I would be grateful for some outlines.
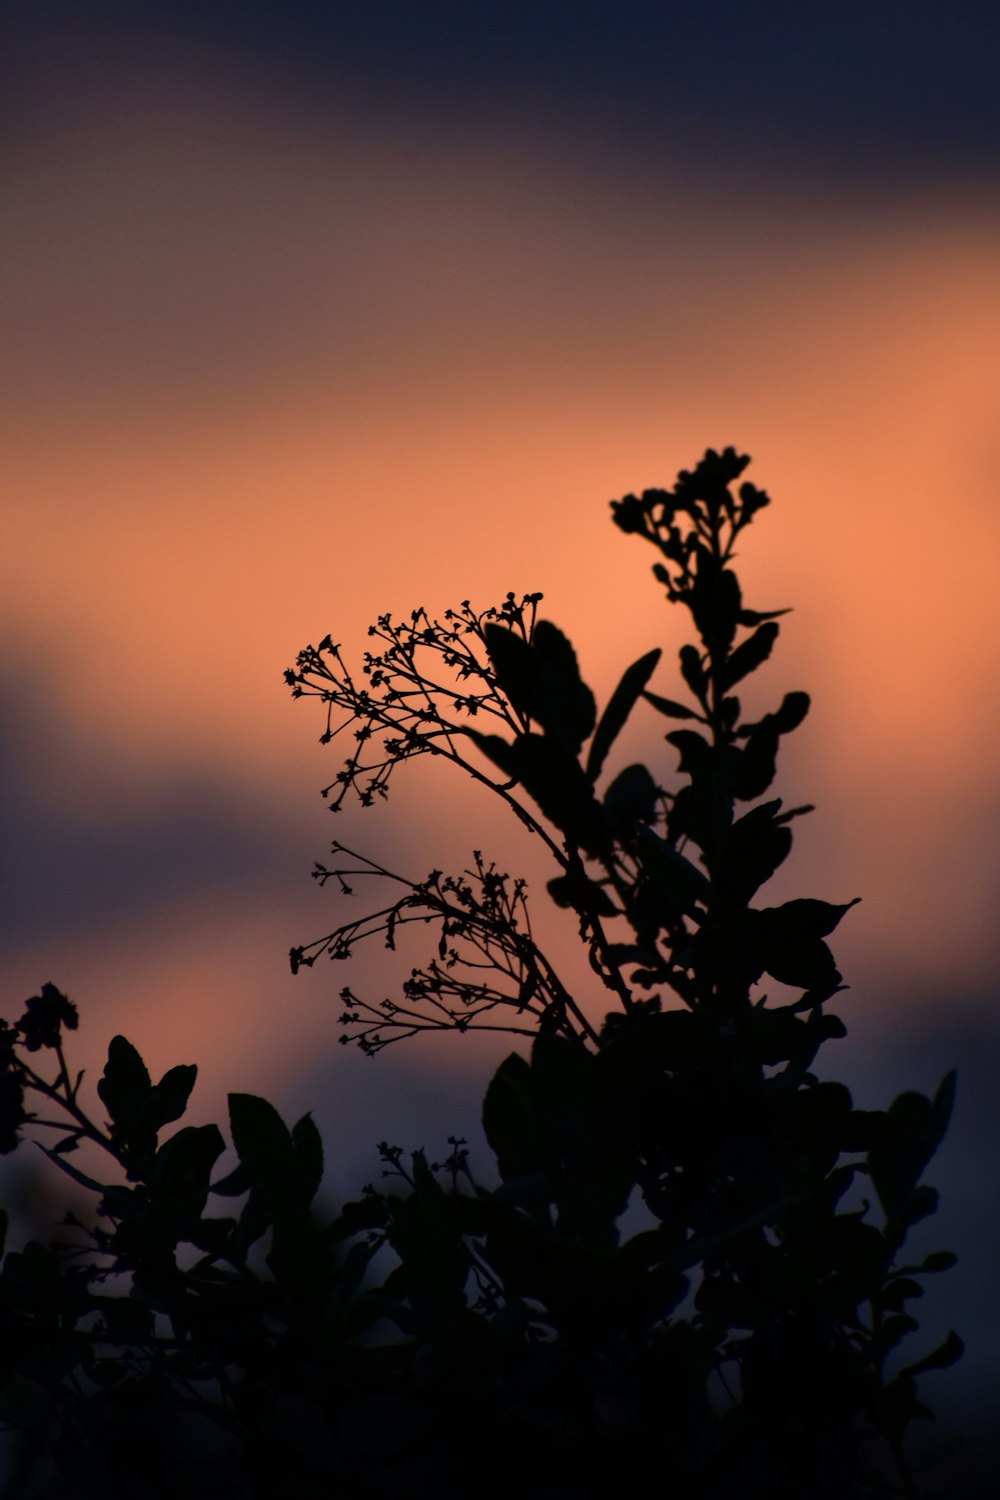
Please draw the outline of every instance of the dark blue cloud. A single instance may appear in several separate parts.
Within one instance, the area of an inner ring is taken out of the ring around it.
[[[397,107],[431,110],[457,126],[475,117],[522,124],[546,115],[579,132],[582,151],[595,136],[638,156],[685,153],[696,165],[734,156],[820,177],[943,176],[996,163],[1000,154],[1000,99],[995,82],[1000,46],[1000,9],[993,3],[935,6],[885,0],[876,5],[803,4],[800,0],[705,0],[699,5],[661,0],[536,0],[532,3],[471,3],[467,0],[341,4],[244,0],[110,0],[82,7],[69,0],[40,0],[6,23],[5,49],[15,62],[35,65],[56,54],[69,61],[86,57],[88,39],[104,56],[127,56],[129,47],[174,45],[209,65],[253,70],[262,82],[321,102],[354,97],[390,114]]]
[[[289,879],[305,877],[310,851],[270,788],[229,784],[208,766],[180,759],[171,770],[154,775],[129,758],[95,728],[92,734],[49,701],[40,682],[0,671],[0,847],[3,851],[0,946],[20,948],[59,934],[103,930],[109,935],[135,927],[158,910],[203,897],[220,907],[249,894],[266,895],[289,890]]]

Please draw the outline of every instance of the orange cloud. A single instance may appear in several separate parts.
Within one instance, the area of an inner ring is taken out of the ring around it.
[[[10,311],[3,356],[12,393],[4,414],[7,546],[0,568],[7,654],[42,669],[63,740],[29,747],[24,792],[85,819],[73,789],[74,744],[107,745],[125,808],[155,785],[206,767],[274,810],[284,796],[303,824],[303,868],[331,835],[308,800],[335,769],[309,706],[290,704],[279,677],[299,646],[330,631],[360,655],[374,614],[540,587],[601,696],[639,653],[665,643],[664,688],[681,627],[662,607],[642,549],[610,530],[605,502],[626,489],[667,482],[708,443],[746,445],[775,501],[742,549],[747,593],[761,607],[793,606],[768,683],[812,691],[815,714],[788,755],[788,795],[820,804],[792,878],[836,900],[865,895],[847,942],[857,982],[983,976],[996,864],[986,822],[993,807],[996,661],[995,352],[1000,315],[991,224],[971,191],[941,202],[798,201],[775,188],[752,195],[684,176],[654,183],[542,142],[483,140],[467,146],[419,129],[406,140],[364,118],[263,117],[237,92],[182,91],[167,77],[94,115],[91,99],[24,148],[8,183],[11,236],[0,260]],[[290,923],[283,897],[249,916],[220,891],[214,920],[231,934],[224,945],[167,913],[107,959],[86,942],[13,957],[22,986],[45,978],[99,990],[116,1025],[140,1011],[155,1048],[224,1060],[233,1041],[228,1011],[207,997],[240,993],[252,1018],[274,1003],[270,971],[310,922]],[[246,1071],[280,1064],[273,1031],[253,1021],[237,1030]],[[410,845],[441,831],[454,804],[445,793],[433,810],[398,801]],[[154,988],[135,986],[157,953]],[[101,798],[89,814],[115,816]]]

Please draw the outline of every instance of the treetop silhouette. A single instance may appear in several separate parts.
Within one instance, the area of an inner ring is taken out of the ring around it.
[[[183,1064],[154,1084],[132,1044],[115,1037],[98,1091],[107,1123],[92,1120],[62,1050],[77,1010],[52,984],[0,1029],[0,1150],[14,1150],[25,1130],[60,1132],[45,1154],[97,1200],[95,1219],[70,1219],[74,1243],[6,1253],[0,1278],[4,1402],[35,1390],[42,1430],[21,1448],[27,1474],[43,1449],[56,1465],[53,1493],[132,1493],[159,1462],[169,1484],[240,1495],[470,1495],[594,1494],[662,1474],[682,1497],[919,1495],[904,1442],[913,1421],[928,1418],[917,1380],[962,1353],[957,1336],[905,1362],[923,1277],[954,1263],[947,1251],[906,1260],[908,1233],[937,1206],[922,1176],[949,1123],[954,1075],[930,1099],[911,1091],[880,1111],[857,1110],[847,1087],[812,1071],[819,1048],[846,1031],[827,1005],[843,987],[828,940],[856,899],[753,904],[792,848],[792,822],[807,811],[770,795],[781,741],[807,717],[809,696],[797,690],[748,721],[737,690],[773,652],[783,611],[748,608],[734,567],[736,542],[769,498],[742,475],[749,461],[727,447],[660,488],[613,502],[616,526],[657,549],[653,572],[669,603],[689,612],[695,638],[680,648],[678,696],[652,688],[659,649],[630,664],[600,713],[567,636],[537,613],[541,594],[510,595],[497,607],[379,617],[357,677],[330,636],[301,653],[287,683],[326,707],[325,743],[345,734],[348,757],[325,793],[332,807],[381,804],[401,763],[434,754],[500,798],[553,860],[546,901],[573,912],[593,977],[588,994],[559,975],[526,883],[477,850],[464,870],[410,877],[339,843],[314,876],[345,899],[370,881],[387,899],[291,952],[292,969],[346,958],[374,938],[393,948],[404,929],[433,934],[431,955],[381,1002],[341,989],[343,1036],[371,1054],[420,1031],[490,1029],[531,1039],[501,1063],[484,1094],[483,1124],[501,1182],[479,1181],[460,1136],[441,1165],[383,1141],[383,1181],[329,1218],[315,1210],[323,1146],[308,1114],[290,1130],[265,1099],[229,1096],[235,1169],[214,1177],[226,1140],[216,1125],[162,1131],[182,1118],[197,1070]],[[668,765],[614,764],[621,730],[639,712],[667,722]],[[110,1184],[68,1160],[82,1144],[116,1163]],[[627,1231],[624,1211],[641,1199],[648,1227]]]

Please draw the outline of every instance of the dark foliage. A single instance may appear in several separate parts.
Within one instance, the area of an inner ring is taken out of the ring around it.
[[[389,888],[386,903],[292,953],[293,968],[344,957],[373,935],[392,946],[408,924],[434,929],[433,955],[404,982],[399,1000],[374,1003],[343,990],[345,1035],[370,1053],[419,1030],[493,1028],[533,1039],[501,1064],[484,1095],[483,1121],[502,1182],[493,1190],[476,1183],[461,1139],[441,1166],[382,1143],[383,1181],[327,1222],[311,1207],[323,1173],[322,1143],[308,1114],[290,1129],[265,1099],[231,1094],[229,1132],[239,1165],[213,1180],[226,1141],[217,1126],[179,1127],[197,1070],[175,1066],[155,1084],[129,1041],[114,1037],[97,1091],[107,1119],[92,1120],[62,1050],[77,1011],[50,983],[0,1035],[0,1150],[13,1151],[24,1131],[57,1133],[45,1153],[97,1201],[92,1222],[69,1217],[65,1244],[7,1253],[0,1275],[0,1390],[18,1464],[5,1492],[57,1496],[590,1496],[656,1481],[678,1497],[922,1495],[903,1452],[910,1423],[929,1416],[917,1394],[918,1377],[959,1357],[960,1340],[906,1356],[925,1277],[954,1263],[946,1251],[907,1263],[906,1236],[937,1204],[921,1175],[946,1131],[955,1082],[949,1074],[933,1099],[907,1092],[885,1111],[858,1111],[847,1088],[811,1071],[819,1047],[845,1030],[827,1006],[843,985],[827,941],[853,903],[801,898],[770,907],[753,902],[790,850],[796,809],[770,795],[781,739],[805,719],[808,696],[791,691],[774,710],[748,723],[735,689],[772,653],[781,612],[747,608],[732,564],[734,542],[769,497],[741,478],[747,459],[712,451],[674,486],[614,502],[616,525],[652,543],[666,599],[690,612],[697,639],[680,650],[681,698],[651,690],[659,650],[631,664],[600,714],[567,638],[536,614],[537,593],[490,610],[379,619],[358,681],[329,636],[286,675],[295,695],[317,695],[329,710],[324,741],[348,728],[351,753],[328,792],[335,810],[353,793],[367,806],[385,797],[397,766],[421,754],[441,755],[503,800],[553,857],[549,897],[575,914],[594,976],[592,995],[571,994],[531,924],[527,888],[477,851],[468,870],[411,880],[341,846],[316,875],[347,893],[362,878]],[[665,718],[675,773],[637,764],[604,773],[622,727],[639,710]],[[622,1214],[640,1196],[649,1227],[623,1238]],[[70,1158],[111,1160],[112,1180]]]

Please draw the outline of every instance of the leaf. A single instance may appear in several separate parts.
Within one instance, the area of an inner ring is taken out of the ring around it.
[[[532,694],[531,650],[527,642],[516,630],[494,623],[486,624],[484,633],[489,657],[499,684],[513,707],[522,718],[526,719],[531,716]]]
[[[676,906],[683,911],[691,911],[698,900],[708,903],[711,898],[711,888],[708,877],[646,825],[640,825],[636,832],[644,871],[653,881],[669,905]]]
[[[217,1125],[185,1126],[161,1145],[157,1153],[155,1168],[157,1186],[183,1212],[193,1217],[200,1215],[204,1207],[209,1187],[210,1172],[225,1148],[225,1143]]]
[[[669,733],[664,737],[680,752],[679,768],[683,774],[695,777],[702,775],[710,775],[715,761],[715,757],[712,745],[698,732],[693,730],[677,730]]]
[[[311,1115],[307,1113],[298,1120],[292,1131],[292,1139],[297,1165],[307,1202],[311,1202],[319,1188],[322,1180],[324,1167],[322,1139]]]
[[[557,827],[570,842],[594,855],[606,842],[607,834],[602,810],[594,796],[592,786],[575,757],[554,740],[531,732],[519,735],[511,745],[496,736],[483,736],[473,732],[472,737],[478,748],[521,784],[538,805],[545,817]]]
[[[89,1190],[104,1194],[105,1186],[78,1169],[53,1150],[44,1146],[39,1142],[35,1142],[39,1149],[57,1166],[75,1181]]]
[[[81,1131],[77,1130],[57,1142],[51,1149],[56,1154],[61,1154],[70,1152],[78,1149],[82,1135]]]
[[[621,914],[619,909],[600,885],[581,874],[573,873],[549,879],[546,887],[553,901],[562,909],[572,908],[582,914],[601,916],[613,916]]]
[[[917,1091],[904,1092],[889,1106],[887,1131],[868,1154],[868,1166],[879,1200],[898,1242],[906,1229],[935,1211],[938,1197],[931,1188],[917,1186],[924,1169],[942,1141],[949,1122],[955,1094],[955,1072],[946,1075],[932,1102]]]
[[[734,822],[728,833],[728,845],[720,874],[716,876],[716,881],[731,899],[741,904],[748,902],[754,894],[770,877],[791,851],[792,833],[776,820],[782,805],[779,798],[759,805]]]
[[[938,1273],[951,1269],[958,1261],[957,1255],[949,1251],[932,1252],[925,1257],[919,1269],[924,1273]]]
[[[234,1146],[241,1161],[255,1168],[266,1163],[291,1160],[293,1147],[291,1135],[277,1110],[265,1099],[250,1094],[232,1093],[228,1096],[231,1134]]]
[[[197,1077],[197,1067],[193,1065],[179,1065],[168,1070],[144,1101],[141,1111],[141,1122],[155,1131],[183,1116]]]
[[[806,693],[794,692],[786,695],[779,709],[756,722],[741,726],[737,732],[738,738],[747,741],[734,764],[734,773],[730,778],[732,795],[742,800],[753,800],[764,794],[774,780],[780,736],[791,731],[800,724],[808,712],[810,701]]]
[[[838,984],[840,977],[831,951],[823,941],[818,940],[787,940],[769,947],[765,955],[765,971],[779,982],[807,990],[830,990]]]
[[[586,773],[591,781],[596,781],[604,764],[608,752],[627,720],[660,659],[662,652],[657,648],[640,658],[627,669],[604,710],[591,742],[586,765]]]
[[[435,1198],[443,1196],[443,1191],[427,1161],[426,1153],[422,1148],[411,1153],[411,1172],[415,1191],[430,1195]]]
[[[604,796],[603,804],[612,832],[620,839],[629,837],[638,822],[650,822],[655,818],[659,791],[647,768],[639,763],[624,769],[609,786]]]
[[[592,788],[577,760],[558,744],[530,733],[519,738],[516,745],[515,764],[519,779],[547,817],[571,842],[579,845],[589,853],[596,853],[606,841],[605,824],[601,809],[594,796]]]
[[[501,769],[509,779],[518,779],[515,767],[514,745],[501,736],[493,734],[487,735],[470,729],[469,736],[481,753]]]
[[[231,1131],[234,1145],[249,1178],[249,1197],[241,1212],[234,1238],[235,1247],[243,1252],[273,1226],[275,1236],[269,1260],[272,1269],[277,1270],[278,1260],[287,1271],[296,1258],[293,1244],[312,1196],[309,1183],[298,1158],[293,1137],[276,1109],[267,1101],[257,1096],[242,1094],[229,1094],[229,1107]],[[236,1190],[232,1177],[216,1185],[213,1191]],[[300,1133],[300,1141],[308,1133],[305,1127]],[[291,1229],[292,1241],[287,1238]]]
[[[822,939],[834,930],[843,916],[860,898],[842,906],[811,899],[792,900],[776,908],[765,908],[753,914],[765,970],[779,982],[828,993],[839,983],[839,975],[830,950]]]
[[[704,705],[707,694],[707,684],[699,650],[694,645],[688,644],[680,648],[679,656],[681,672],[685,682],[696,698]]]
[[[944,1341],[933,1351],[922,1359],[900,1371],[900,1375],[913,1377],[931,1370],[946,1369],[958,1361],[965,1353],[965,1346],[961,1338],[953,1331],[949,1331]]]
[[[779,734],[772,721],[768,719],[755,726],[733,761],[728,783],[733,796],[744,801],[754,800],[764,794],[772,784],[776,773],[776,760],[779,743]]]
[[[337,1242],[364,1232],[377,1230],[385,1227],[387,1216],[386,1199],[372,1191],[367,1193],[359,1200],[348,1202],[342,1208],[338,1217],[332,1221],[325,1232],[333,1242]]]
[[[954,1106],[957,1087],[957,1071],[953,1068],[945,1076],[935,1095],[932,1107],[931,1130],[932,1152],[937,1150],[943,1140],[949,1125]]]
[[[783,735],[792,731],[802,723],[810,710],[810,697],[806,692],[794,691],[785,695],[780,707],[772,717],[779,734]]]
[[[779,632],[779,626],[772,622],[767,622],[757,628],[751,636],[740,645],[728,656],[721,673],[722,685],[725,692],[759,667],[769,656]]]
[[[921,1298],[924,1294],[924,1288],[909,1276],[896,1276],[889,1281],[878,1299],[882,1309],[897,1311],[903,1308],[907,1300]]]
[[[896,1314],[884,1320],[878,1328],[874,1337],[874,1341],[882,1354],[896,1347],[904,1337],[917,1330],[919,1325],[915,1319],[906,1314]]]
[[[487,1140],[497,1159],[497,1167],[504,1182],[531,1175],[539,1169],[539,1154],[536,1141],[531,1106],[531,1070],[526,1058],[512,1052],[494,1074],[484,1097],[482,1123]]]
[[[711,551],[699,546],[697,550],[697,570],[693,587],[690,594],[690,605],[696,625],[703,640],[715,659],[728,651],[734,636],[741,607],[741,590],[736,576],[730,569],[721,569]]]
[[[701,717],[696,711],[671,699],[665,698],[645,690],[641,696],[661,714],[668,717],[680,719],[697,719]]]
[[[536,624],[531,639],[531,715],[542,727],[546,735],[575,757],[594,729],[596,718],[596,705],[592,692],[582,681],[575,652],[567,637],[553,623],[543,620]]]
[[[790,822],[796,818],[810,813],[815,810],[815,805],[811,804],[804,804],[783,812],[776,820],[778,823],[783,824]]]
[[[241,1163],[230,1173],[210,1186],[210,1191],[215,1194],[228,1197],[235,1197],[240,1196],[249,1191],[253,1183],[253,1175],[245,1164]]]
[[[360,1242],[350,1246],[341,1265],[339,1279],[338,1292],[341,1299],[346,1302],[360,1291],[367,1269],[377,1247],[371,1243]]]
[[[615,1239],[614,1220],[624,1208],[634,1176],[633,1146],[627,1131],[623,1131],[614,1091],[609,1095],[598,1058],[575,1041],[550,1033],[539,1033],[533,1044],[530,1065],[514,1053],[493,1076],[484,1105],[483,1124],[505,1182],[516,1184],[514,1196],[534,1206],[544,1222],[547,1202],[555,1203],[558,1227],[563,1242],[575,1240],[610,1248]]]
[[[933,1188],[926,1185],[918,1185],[907,1194],[897,1217],[897,1227],[908,1229],[936,1212],[939,1204],[939,1193]]]
[[[97,1085],[97,1091],[107,1110],[113,1124],[127,1127],[135,1122],[152,1086],[148,1072],[138,1051],[123,1035],[115,1035],[109,1044],[108,1059],[102,1078]]]
[[[783,939],[805,940],[826,937],[833,932],[848,910],[860,902],[860,896],[847,903],[839,905],[809,898],[794,899],[776,908],[766,908],[761,911],[760,916],[766,919],[770,932],[777,934]]]
[[[521,717],[537,723],[549,737],[575,756],[593,730],[596,719],[596,706],[590,689],[582,682],[574,649],[565,635],[553,623],[543,620],[536,623],[530,643],[514,630],[495,623],[485,626],[485,636],[489,655],[500,686]]]
[[[738,618],[738,624],[747,627],[758,626],[766,621],[770,621],[792,612],[789,607],[774,611],[757,611],[749,609],[742,609]]]

